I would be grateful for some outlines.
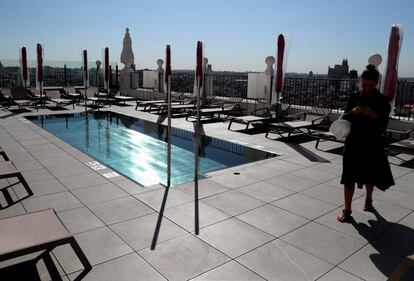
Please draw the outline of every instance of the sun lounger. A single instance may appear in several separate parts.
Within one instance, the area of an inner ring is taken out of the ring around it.
[[[388,122],[385,134],[386,139],[387,143],[391,142],[390,147],[395,143],[395,150],[399,148],[404,149],[406,148],[397,144],[399,143],[394,140],[402,141],[401,143],[406,143],[402,140],[409,139],[414,131],[414,126],[412,122],[408,122],[390,118]],[[319,132],[315,134],[314,131],[312,134],[317,136],[317,141],[314,148],[318,148],[319,143],[323,140],[336,142],[341,143],[345,141],[336,139],[334,135],[327,131],[325,132]],[[329,130],[329,125],[338,118],[339,114],[336,115],[336,119],[332,113],[329,116],[330,119],[327,127]],[[397,135],[397,138],[393,138]]]
[[[277,111],[275,106],[271,107],[262,108],[254,110],[251,115],[241,116],[232,117],[228,126],[229,131],[233,122],[239,123],[247,125],[246,126],[245,130],[247,130],[251,124],[262,123],[260,124],[266,125],[269,123],[279,121],[288,121],[302,118],[304,112],[300,110],[291,110],[291,106],[286,104],[280,104]]]
[[[224,105],[218,106],[202,108],[200,110],[200,119],[203,118],[212,119],[216,118],[217,119],[225,119],[229,118],[230,114],[236,112],[234,111],[241,112],[241,107],[240,109],[239,103],[225,103]],[[191,117],[196,118],[197,111],[198,110],[194,109],[190,111],[189,111],[186,117],[186,121],[187,120]]]
[[[166,94],[164,99],[148,100],[137,100],[135,110],[138,110],[138,107],[143,107],[142,111],[149,111],[154,107],[160,105],[167,104],[167,101]],[[188,96],[184,95],[183,93],[179,94],[175,93],[171,93],[172,103],[176,104],[180,104],[184,103],[189,99]],[[158,106],[157,109],[158,111]]]
[[[246,116],[232,117],[230,121],[228,126],[228,130],[230,130],[231,126],[233,123],[234,122],[244,124],[246,124],[245,130],[248,130],[250,124],[259,123],[264,123],[267,121],[274,120],[275,117],[271,116],[260,116],[248,115]]]
[[[414,123],[390,118],[387,125],[386,134],[389,139],[393,139],[396,134],[399,137],[396,139],[400,140],[404,139],[409,138],[414,131]]]
[[[128,94],[120,91],[115,94],[116,95],[111,96],[111,100],[112,98],[116,103],[120,103],[123,102],[123,104],[126,104],[126,101],[137,101],[138,99],[138,97],[129,96]]]
[[[79,104],[82,96],[79,92],[70,92],[64,89],[60,89],[61,98],[62,97],[67,99],[71,99],[78,104]]]
[[[165,103],[166,101],[165,99],[161,99],[159,100],[138,100],[136,101],[136,105],[135,110],[138,110],[138,107],[144,107],[143,110],[146,111],[147,107],[154,103]]]
[[[30,106],[35,106],[36,110],[37,108],[37,100],[32,99],[28,96],[27,91],[25,88],[10,88],[10,92],[12,101],[14,103],[18,106],[19,109]]]
[[[102,98],[95,93],[95,94],[90,93],[85,97],[84,93],[80,93],[83,100],[90,101],[92,105],[99,106],[107,104],[109,100],[106,98]]]
[[[287,139],[289,139],[292,133],[308,134],[312,133],[310,131],[311,125],[312,127],[312,122],[306,121],[297,120],[293,121],[289,121],[285,122],[273,123],[268,124],[268,129],[265,135],[266,139],[267,138],[269,133],[274,133],[278,134],[282,137],[285,137],[284,134],[287,133]]]
[[[47,100],[52,102],[56,104],[56,107],[60,107],[66,105],[72,104],[74,110],[74,100],[66,98],[62,98],[61,93],[59,90],[44,90],[45,97]]]
[[[150,111],[155,111],[158,113],[162,113],[166,110],[168,106],[168,102],[166,101],[162,102],[159,102],[151,103],[144,105],[144,107],[143,111],[152,112]],[[188,106],[188,104],[183,104],[183,102],[181,101],[172,101],[171,104],[172,107],[179,106]]]
[[[409,138],[393,143],[392,142],[389,146],[389,151],[391,151],[394,153],[402,153],[414,155],[414,138]]]
[[[28,195],[24,197],[19,199],[16,203],[28,197],[33,195],[33,193],[26,181],[21,173],[22,172],[19,172],[11,161],[6,161],[4,162],[0,162],[0,179],[12,178],[16,177],[18,180],[18,182],[9,185],[1,188],[2,191],[19,183],[23,183],[22,184],[25,189]],[[7,207],[0,206],[0,209],[4,209]]]
[[[58,246],[69,244],[72,248],[84,267],[84,271],[77,277],[84,276],[93,268],[72,234],[68,231],[52,209],[49,209],[33,213],[21,215],[0,220],[0,262],[40,251],[51,251]]]

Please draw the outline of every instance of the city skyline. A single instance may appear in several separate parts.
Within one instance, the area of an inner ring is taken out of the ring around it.
[[[0,19],[2,25],[11,27],[0,31],[0,35],[3,39],[0,54],[0,61],[18,59],[18,46],[27,46],[29,59],[34,59],[35,45],[39,41],[45,45],[45,61],[80,61],[81,49],[88,49],[90,61],[101,60],[101,48],[107,45],[110,49],[110,59],[122,66],[119,61],[125,28],[129,27],[135,56],[135,63],[138,69],[156,69],[156,59],[164,57],[165,44],[169,43],[172,47],[172,65],[174,69],[193,69],[195,62],[195,45],[197,40],[204,40],[206,47],[205,55],[216,71],[263,71],[265,67],[264,59],[270,55],[275,56],[277,34],[284,33],[292,43],[288,57],[287,72],[323,74],[327,74],[328,68],[344,58],[348,59],[349,65],[360,73],[367,63],[368,56],[374,53],[380,53],[385,61],[390,29],[392,24],[403,24],[404,36],[400,58],[399,77],[414,77],[414,39],[414,21],[410,14],[414,7],[410,1],[349,1],[345,2],[320,0],[283,2],[262,0],[254,3],[246,1],[211,1],[203,7],[203,13],[197,10],[192,1],[183,0],[174,2],[161,0],[154,3],[145,3],[129,1],[119,1],[116,5],[108,1],[74,1],[68,2],[44,0],[40,4],[18,0],[0,4],[2,11],[7,11]]]

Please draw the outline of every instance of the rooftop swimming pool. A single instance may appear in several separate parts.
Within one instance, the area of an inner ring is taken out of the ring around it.
[[[82,113],[32,116],[26,118],[30,121],[107,166],[144,186],[154,185],[160,183],[165,185],[167,181],[167,127],[157,123],[111,112],[103,112],[99,113],[88,113],[88,118]],[[233,143],[223,140],[202,135],[201,140],[199,171],[201,175],[215,171],[277,156],[276,154],[271,153]],[[172,185],[176,185],[192,181],[194,177],[194,132],[173,128],[172,133],[171,179]]]

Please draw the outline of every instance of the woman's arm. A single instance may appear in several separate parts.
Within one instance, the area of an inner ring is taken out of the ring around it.
[[[347,102],[344,113],[341,118],[349,121],[352,121],[354,115],[355,114],[351,111],[357,106],[356,101],[354,94],[351,94],[348,99]]]
[[[391,106],[389,102],[387,101],[385,101],[381,111],[378,118],[379,118],[380,126],[382,131],[385,132],[387,127],[391,110]]]

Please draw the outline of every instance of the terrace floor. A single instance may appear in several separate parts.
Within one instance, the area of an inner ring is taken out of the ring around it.
[[[163,193],[163,186],[142,187],[122,176],[107,178],[102,175],[112,171],[108,169],[96,171],[84,164],[93,159],[33,124],[22,119],[21,114],[9,116],[10,112],[0,109],[0,145],[24,176],[34,192],[33,196],[0,211],[0,219],[53,207],[65,225],[74,235],[93,267],[83,280],[319,280],[387,280],[391,276],[401,276],[391,280],[414,280],[414,170],[401,165],[408,156],[389,157],[397,185],[386,192],[375,191],[374,204],[378,213],[363,212],[364,192],[356,190],[353,208],[354,224],[341,224],[335,220],[343,207],[343,190],[339,183],[342,165],[337,143],[323,142],[318,150],[314,149],[315,140],[298,139],[289,143],[265,138],[263,134],[248,134],[227,130],[227,122],[204,123],[204,130],[207,135],[278,153],[280,157],[215,172],[200,182],[200,235],[194,235],[194,204],[193,183],[171,188],[156,251],[149,250]],[[49,259],[40,260],[34,265],[27,262],[28,256],[0,263],[0,275],[12,274],[14,280],[19,280],[14,275],[22,272],[21,267],[30,277],[26,280],[74,280],[82,268],[73,251],[66,245],[52,250]],[[139,118],[156,121],[158,116],[134,110],[134,106],[112,106],[109,110],[135,116]],[[172,120],[175,127],[192,130],[194,124],[180,118]],[[11,194],[15,199],[22,195],[22,185],[15,185]],[[45,109],[28,114],[59,113]],[[52,264],[57,268],[54,272],[46,269]],[[0,205],[5,200],[0,194]],[[3,180],[0,186],[8,184]]]

